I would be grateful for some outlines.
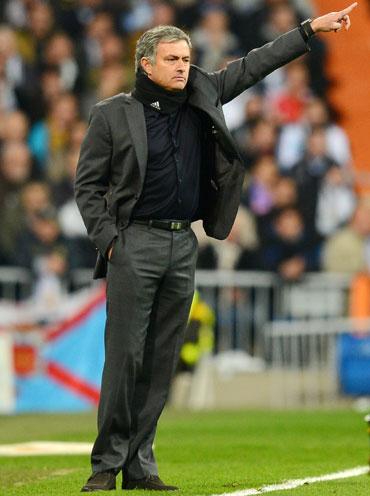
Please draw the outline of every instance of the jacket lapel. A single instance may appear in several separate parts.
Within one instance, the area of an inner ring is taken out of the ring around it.
[[[124,101],[124,109],[126,113],[129,130],[136,154],[142,182],[144,180],[147,164],[148,152],[146,127],[143,104],[132,97],[132,96],[128,96]]]
[[[221,106],[217,107],[217,94],[210,96],[203,89],[202,84],[197,84],[191,70],[189,80],[189,104],[205,112],[210,118],[214,127],[214,134],[218,136],[218,140],[223,147],[228,153],[232,157],[240,160],[241,158],[239,152],[231,135],[227,127]],[[212,105],[212,97],[214,97],[215,102]]]

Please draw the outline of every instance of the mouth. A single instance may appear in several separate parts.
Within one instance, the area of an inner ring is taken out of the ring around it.
[[[173,78],[176,80],[181,81],[185,81],[185,78],[181,76],[177,76]]]

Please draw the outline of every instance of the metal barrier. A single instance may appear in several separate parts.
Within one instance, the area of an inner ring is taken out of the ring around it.
[[[196,275],[196,284],[204,299],[215,309],[217,325],[215,330],[217,351],[221,351],[229,349],[242,349],[253,355],[268,359],[268,352],[265,348],[263,331],[267,323],[283,319],[287,320],[321,318],[335,318],[347,316],[347,301],[351,277],[347,275],[322,273],[308,274],[299,282],[293,283],[284,283],[276,274],[259,272],[215,271],[198,271]]]
[[[355,327],[355,323],[347,318],[349,290],[352,278],[347,275],[322,273],[308,274],[300,281],[295,283],[284,283],[276,274],[247,272],[209,272],[199,271],[196,276],[198,288],[203,296],[215,310],[217,318],[216,337],[217,351],[240,348],[253,356],[262,357],[266,365],[266,370],[257,376],[245,375],[243,384],[249,392],[247,404],[252,404],[251,392],[252,384],[264,391],[263,396],[266,400],[266,405],[275,408],[300,407],[304,406],[315,407],[326,405],[334,406],[343,401],[338,384],[337,375],[336,347],[338,334],[362,327]],[[243,391],[235,378],[239,395],[243,397]],[[233,388],[232,383],[228,383],[228,389]],[[227,396],[224,388],[222,396]],[[227,401],[233,401],[231,395]]]
[[[273,407],[323,406],[321,405],[331,406],[343,400],[340,389],[338,378],[338,337],[358,329],[370,329],[370,319],[333,318],[323,319],[300,320],[277,322],[272,322],[266,325],[264,330],[266,355],[270,357],[269,363],[270,377],[270,399]]]
[[[231,349],[242,349],[253,355],[265,357],[263,329],[267,323],[278,320],[346,317],[346,305],[351,277],[346,275],[320,273],[308,274],[298,283],[285,284],[275,273],[244,271],[209,271],[199,270],[196,274],[196,285],[205,301],[213,308],[216,314],[216,327],[215,332],[216,352]],[[0,297],[17,301],[30,296],[32,288],[32,277],[29,271],[17,268],[0,267]],[[80,269],[72,272],[66,286],[71,292],[94,284],[91,269]]]
[[[14,267],[4,267],[0,266],[0,298],[15,301],[20,301],[30,296],[32,287],[32,274],[26,269]]]

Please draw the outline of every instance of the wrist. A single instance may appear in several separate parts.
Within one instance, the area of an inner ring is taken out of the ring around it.
[[[302,22],[299,26],[299,29],[303,38],[306,43],[310,40],[309,39],[313,37],[315,33],[315,32],[310,24],[314,22],[310,19],[306,19],[306,20]]]
[[[313,32],[313,33],[317,33],[319,30],[318,24],[316,19],[315,19],[310,22],[310,24],[311,28]]]

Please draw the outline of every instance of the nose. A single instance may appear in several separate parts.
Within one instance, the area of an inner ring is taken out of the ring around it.
[[[182,60],[179,60],[177,64],[176,70],[179,72],[183,72],[185,71],[185,67],[186,63]]]

